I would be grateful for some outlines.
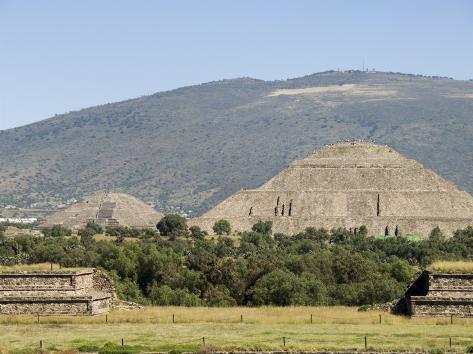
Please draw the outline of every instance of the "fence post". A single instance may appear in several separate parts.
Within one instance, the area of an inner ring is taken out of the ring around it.
[[[241,313],[240,318],[240,322],[243,322],[243,316]]]
[[[383,315],[379,314],[379,324],[382,324],[382,316]]]
[[[38,312],[37,317],[37,322],[40,323],[40,316]]]
[[[123,348],[124,344],[124,340],[122,337],[121,341],[121,345]]]
[[[106,314],[105,321],[107,324],[108,322],[108,314]]]
[[[40,341],[39,345],[40,343],[39,347],[42,348],[43,346],[43,342],[41,339]]]
[[[172,323],[175,323],[175,316],[173,313],[172,318]]]
[[[452,348],[452,339],[453,338],[449,337],[449,347]]]
[[[313,323],[313,314],[311,314],[310,317],[310,323]]]
[[[205,345],[205,337],[202,337],[202,341],[204,347]]]
[[[452,314],[450,319],[451,319],[450,323],[453,324],[453,314]]]
[[[365,350],[367,350],[367,336],[364,337],[365,345]]]
[[[285,348],[286,344],[286,337],[283,337],[283,345]]]

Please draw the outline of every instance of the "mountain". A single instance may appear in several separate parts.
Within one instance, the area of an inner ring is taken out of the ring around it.
[[[255,188],[286,167],[289,162],[302,158],[317,147],[342,140],[362,139],[388,145],[409,158],[415,159],[462,189],[473,193],[473,82],[396,73],[351,71],[345,72],[329,71],[299,78],[281,81],[266,81],[244,78],[212,82],[64,114],[29,125],[0,132],[0,204],[12,203],[20,205],[46,201],[61,201],[71,198],[80,198],[99,190],[110,190],[129,193],[148,202],[156,202],[158,210],[169,211],[176,207],[201,213],[242,188]]]

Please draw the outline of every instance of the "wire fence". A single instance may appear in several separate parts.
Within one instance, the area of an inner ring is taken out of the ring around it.
[[[142,316],[129,317],[121,315],[106,314],[93,316],[85,315],[79,315],[73,316],[69,315],[43,314],[38,313],[34,315],[10,315],[0,314],[0,324],[28,324],[32,323],[53,324],[94,324],[103,323],[107,324],[128,323],[171,323],[175,324],[198,323],[233,323],[266,324],[265,320],[261,319],[256,316],[246,317],[242,314],[238,316],[224,318],[220,317],[215,319],[209,318],[200,318],[187,316],[181,317],[175,314],[161,316],[147,317],[146,315]],[[316,318],[312,313],[305,316],[281,318],[274,321],[267,321],[272,323],[291,324],[364,324],[372,325],[377,324],[381,325],[385,324],[389,325],[398,323],[390,316],[386,317],[381,314],[375,314],[372,316],[361,319],[332,319]],[[415,318],[417,324],[433,325],[437,324],[442,325],[450,324],[473,325],[473,317],[456,317],[451,315],[442,317],[419,317]]]
[[[309,346],[329,351],[335,347],[331,344],[338,338],[343,338],[344,345],[338,348],[348,347],[360,351],[383,351],[383,348],[391,348],[383,340],[393,340],[396,334],[379,333],[379,335],[373,334],[373,327],[387,328],[391,325],[384,314],[373,314],[373,316],[363,316],[364,322],[349,324],[358,327],[359,332],[345,333],[337,332],[332,339],[328,333],[318,333],[314,330],[319,327],[315,326],[311,336],[304,335],[298,336],[290,333],[286,335],[281,330],[279,335],[272,336],[268,335],[263,339],[246,338],[242,335],[228,336],[203,335],[199,337],[190,337],[184,338],[179,335],[179,327],[176,328],[177,337],[161,336],[157,332],[154,341],[160,345],[172,348],[186,347],[198,349],[202,347],[227,347],[240,348],[244,344],[252,348],[264,348],[270,350],[285,350],[298,349]],[[82,320],[86,320],[85,324],[110,326],[130,323],[124,316],[111,313],[93,317],[87,316],[79,316],[75,317],[54,315],[50,316],[37,314],[33,316],[23,316],[24,322],[19,322],[27,325],[38,325],[63,324],[80,325]],[[154,323],[158,325],[183,325],[203,323],[220,324],[224,321],[232,326],[237,323],[244,325],[265,325],[260,318],[256,323],[251,317],[243,314],[225,319],[220,318],[215,322],[196,318],[192,322],[187,318],[183,319],[175,313],[158,318],[154,317],[131,323]],[[443,348],[447,351],[455,349],[464,351],[468,345],[473,345],[473,326],[469,336],[453,336],[448,334],[430,339],[431,348]],[[452,326],[450,333],[454,334],[459,327],[454,326],[468,326],[473,325],[473,318],[463,318],[450,316],[439,319],[437,323],[427,323],[433,318],[425,318],[425,331],[429,332],[429,325]],[[295,324],[320,325],[313,313],[295,320],[292,318],[287,322],[282,321],[278,324],[290,325]],[[118,345],[125,346],[129,343],[137,343],[137,338],[131,335],[127,338],[123,337],[115,341]],[[395,339],[404,347],[411,346],[416,343],[416,337]],[[16,324],[13,320],[20,316],[10,316],[2,315],[0,321],[4,324]],[[44,348],[48,340],[44,338],[39,340],[39,348]],[[373,326],[369,332],[361,332],[366,325]],[[321,324],[337,326],[336,321]],[[422,322],[418,322],[414,325],[422,325]],[[426,342],[428,335],[422,340]]]
[[[298,344],[302,341],[306,342],[310,341],[315,344],[320,343],[315,337],[312,341],[306,338],[303,339],[294,337],[281,336],[283,337],[274,337],[270,340],[260,340],[252,344],[258,346],[264,345],[268,348],[273,348],[273,350],[281,349],[286,350],[294,344]],[[208,346],[212,347],[213,344],[212,337],[207,337],[203,336],[203,337],[188,339],[184,341],[166,341],[163,337],[160,342],[163,345],[177,348],[188,345],[193,345],[197,348],[204,348]],[[338,352],[359,351],[377,351],[381,352],[384,350],[380,347],[372,347],[369,342],[369,338],[366,334],[361,341],[363,342],[353,342],[354,346],[351,350],[337,350]],[[461,344],[454,342],[455,338],[453,337],[446,337],[443,338],[445,342],[443,347],[452,350],[456,344]],[[228,346],[236,346],[241,345],[241,341],[229,341],[227,340],[225,344]],[[121,341],[117,342],[124,348],[127,344],[126,338],[121,338]],[[39,348],[42,349],[45,343],[45,340],[39,340]],[[464,345],[465,338],[463,338],[461,345]],[[404,352],[401,350],[395,350],[399,352]],[[220,340],[216,342],[220,345]],[[473,342],[473,337],[471,339]]]

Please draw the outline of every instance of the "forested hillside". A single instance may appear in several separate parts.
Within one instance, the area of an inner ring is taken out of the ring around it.
[[[239,189],[258,186],[296,159],[301,158],[319,146],[345,139],[365,139],[389,145],[406,156],[416,159],[463,189],[473,192],[473,127],[472,123],[473,101],[473,82],[391,73],[359,72],[337,72],[331,71],[289,80],[268,82],[246,78],[213,82],[64,114],[30,125],[0,132],[0,204],[12,203],[22,205],[50,200],[63,201],[71,197],[79,198],[101,189],[123,191],[157,204],[157,208],[165,211],[177,206],[199,214]]]

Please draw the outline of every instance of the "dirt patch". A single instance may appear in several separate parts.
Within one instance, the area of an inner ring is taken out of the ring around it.
[[[333,85],[317,87],[313,87],[293,89],[281,89],[273,91],[268,97],[282,96],[284,95],[288,96],[297,95],[306,95],[317,96],[335,94],[343,94],[357,96],[381,96],[385,97],[390,96],[395,96],[399,93],[395,90],[373,85],[365,85],[347,84],[345,85]]]

